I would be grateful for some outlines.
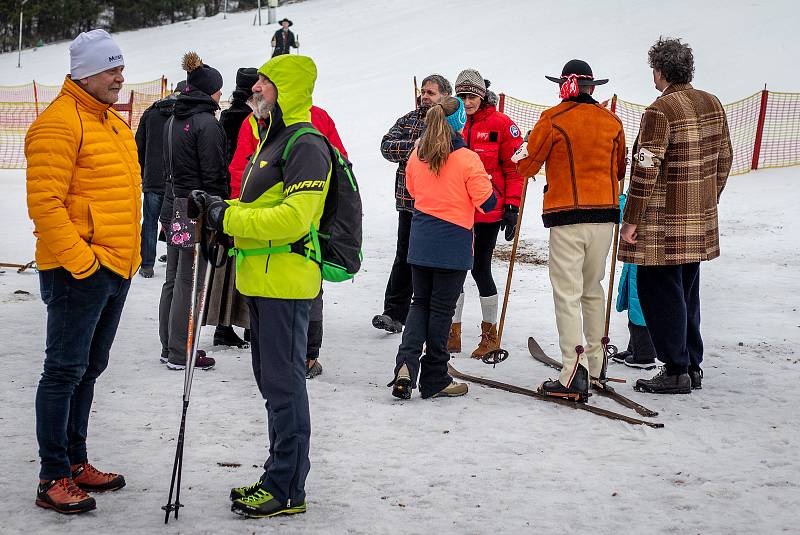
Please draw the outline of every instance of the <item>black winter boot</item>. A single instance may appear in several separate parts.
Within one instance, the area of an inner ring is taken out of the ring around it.
[[[550,380],[546,381],[539,386],[538,392],[544,395],[562,398],[583,403],[587,403],[589,396],[589,376],[588,371],[583,365],[578,365],[575,373],[569,385],[562,385],[560,380]]]
[[[660,394],[691,394],[691,380],[688,373],[683,373],[675,375],[669,375],[664,365],[660,370],[658,374],[651,379],[638,379],[633,389],[637,391]]]
[[[248,349],[250,344],[243,340],[237,335],[232,326],[226,326],[218,325],[215,330],[213,342],[213,346],[227,346],[236,347],[242,349]]]
[[[690,368],[689,373],[691,384],[691,389],[702,389],[702,385],[703,371],[701,368]]]

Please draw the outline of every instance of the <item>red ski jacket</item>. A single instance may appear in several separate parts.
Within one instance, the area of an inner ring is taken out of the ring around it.
[[[236,150],[229,166],[231,181],[231,199],[239,198],[242,176],[251,156],[255,153],[259,143],[258,128],[255,118],[251,113],[242,124],[239,133]],[[327,112],[321,108],[312,105],[310,110],[312,123],[315,128],[325,135],[332,145],[338,149],[343,156],[348,156],[339,135],[334,122]]]
[[[491,176],[492,184],[497,200],[496,208],[486,214],[476,211],[475,216],[475,223],[487,223],[501,221],[505,204],[519,206],[523,183],[523,178],[516,170],[516,166],[510,159],[524,141],[517,125],[506,115],[496,110],[496,106],[486,105],[468,117],[462,134],[468,147],[479,155],[487,173]]]

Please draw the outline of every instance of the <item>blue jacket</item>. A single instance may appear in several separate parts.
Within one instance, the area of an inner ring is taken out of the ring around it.
[[[618,295],[616,303],[616,308],[619,313],[628,310],[628,317],[630,322],[636,325],[643,326],[647,326],[640,305],[637,288],[637,265],[625,263],[620,278],[618,288]],[[624,207],[626,199],[626,193],[620,196],[620,212],[624,214]]]

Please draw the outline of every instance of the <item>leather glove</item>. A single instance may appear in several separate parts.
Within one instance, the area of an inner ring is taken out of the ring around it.
[[[200,216],[200,214],[205,214],[205,228],[216,231],[219,233],[224,233],[223,225],[225,212],[229,206],[226,202],[219,197],[211,195],[201,190],[193,190],[189,197],[187,215],[194,219]]]
[[[519,208],[513,205],[507,204],[504,208],[503,216],[501,220],[500,229],[505,231],[505,241],[512,241],[514,237],[518,219],[519,212]]]

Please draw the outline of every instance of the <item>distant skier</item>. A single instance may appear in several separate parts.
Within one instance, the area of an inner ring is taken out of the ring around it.
[[[299,41],[293,32],[288,28],[294,24],[291,20],[285,18],[278,22],[281,26],[281,29],[278,29],[272,37],[271,44],[273,48],[272,57],[291,53],[291,48],[299,48]]]
[[[419,100],[419,107],[399,118],[383,138],[380,147],[382,156],[389,161],[398,164],[395,179],[395,198],[398,215],[398,224],[396,250],[395,256],[385,293],[383,313],[373,317],[372,322],[373,327],[393,333],[401,332],[405,323],[411,301],[412,291],[412,280],[411,269],[407,261],[408,247],[414,203],[405,186],[405,176],[406,164],[414,147],[415,141],[420,138],[424,128],[424,118],[427,111],[431,106],[440,102],[446,97],[452,95],[451,83],[441,75],[433,74],[423,78]]]
[[[82,33],[70,44],[70,71],[56,100],[30,125],[25,142],[28,211],[35,227],[37,260],[42,299],[48,308],[44,368],[36,394],[36,432],[41,462],[36,505],[63,513],[82,513],[96,508],[95,499],[85,491],[113,491],[126,486],[123,475],[98,471],[88,460],[86,440],[96,380],[106,368],[133,275],[140,263],[141,178],[135,139],[126,121],[113,109],[123,83],[124,60],[121,50],[106,31],[98,29]]]
[[[418,379],[422,398],[462,396],[468,392],[467,384],[454,382],[446,367],[450,357],[447,347],[448,333],[458,297],[461,293],[467,272],[473,265],[473,229],[476,209],[481,213],[489,212],[498,204],[490,179],[478,154],[468,149],[460,133],[466,122],[464,104],[459,98],[445,97],[440,103],[432,105],[425,117],[425,131],[409,158],[406,170],[406,186],[416,205],[411,226],[407,261],[412,269],[413,298],[397,355],[393,381],[389,383],[396,398],[409,399]]]
[[[637,380],[636,388],[651,393],[690,393],[692,388],[701,388],[703,348],[700,326],[699,263],[720,256],[717,206],[732,164],[732,147],[725,111],[717,97],[692,87],[694,64],[692,49],[678,39],[660,39],[649,49],[648,56],[656,89],[663,93],[644,112],[633,153],[632,176],[621,229],[620,259],[637,265],[638,295],[658,358],[666,364],[654,378]]]
[[[544,382],[538,389],[543,394],[584,402],[588,399],[589,380],[599,378],[602,371],[605,300],[602,283],[614,225],[619,219],[618,183],[626,172],[626,144],[621,120],[592,98],[595,86],[609,81],[595,79],[591,68],[585,61],[574,59],[565,64],[560,77],[545,77],[560,85],[561,103],[543,112],[526,142],[514,157],[519,173],[524,177],[534,176],[545,164],[547,184],[544,191],[542,220],[549,231],[549,274],[552,287],[563,367],[559,379]]]
[[[471,273],[478,287],[482,316],[480,344],[471,353],[472,358],[481,358],[491,351],[498,349],[497,317],[498,313],[498,295],[491,269],[491,263],[499,231],[503,229],[506,241],[512,240],[517,222],[523,179],[517,172],[511,157],[523,142],[523,138],[517,125],[506,115],[500,112],[489,101],[488,82],[475,69],[466,69],[458,75],[455,86],[455,94],[464,101],[467,119],[463,134],[467,147],[478,154],[491,178],[495,193],[498,197],[497,205],[492,211],[485,213],[476,210],[474,232],[474,263]],[[461,351],[461,317],[464,304],[464,293],[459,296],[448,343],[448,350],[456,353]]]

